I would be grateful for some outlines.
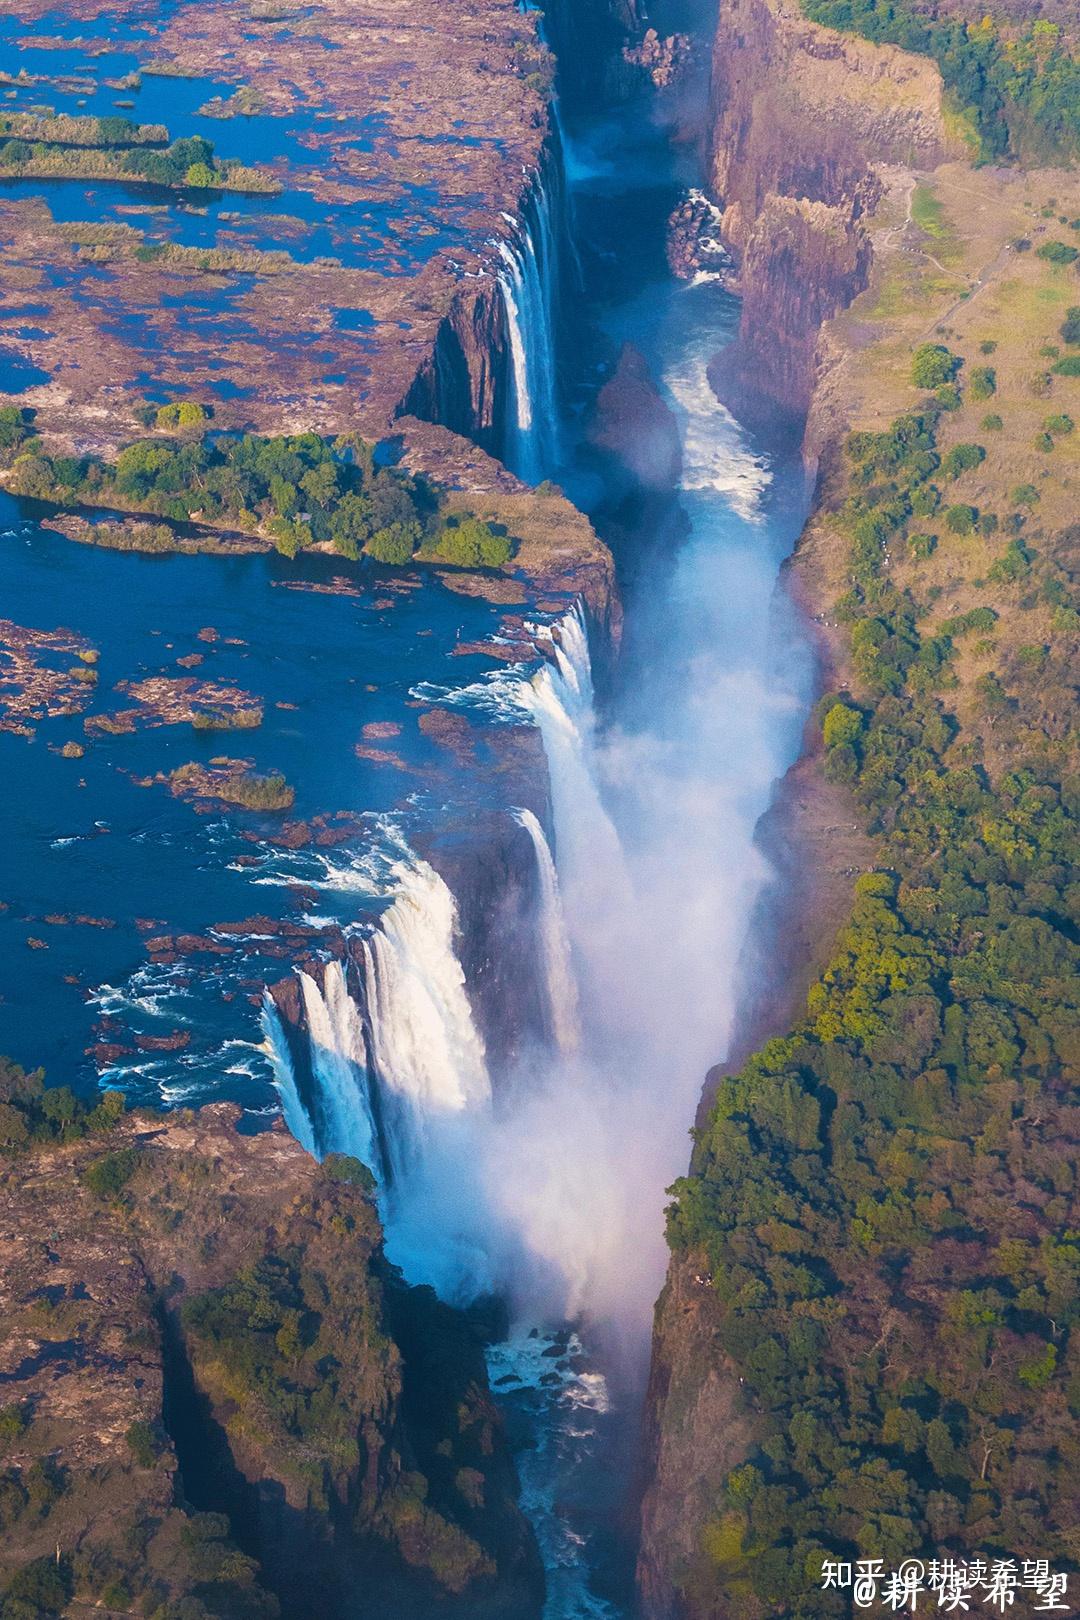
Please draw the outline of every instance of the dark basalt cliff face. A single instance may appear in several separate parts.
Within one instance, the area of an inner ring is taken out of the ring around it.
[[[712,1291],[705,1261],[688,1260],[673,1263],[656,1309],[653,1355],[648,1393],[645,1441],[648,1475],[638,1573],[644,1613],[657,1617],[692,1616],[712,1620],[725,1612],[716,1605],[715,1577],[699,1529],[715,1518],[726,1474],[749,1454],[754,1442],[754,1418],[743,1402],[739,1382],[718,1350],[718,1304]]]
[[[815,350],[820,324],[846,305],[866,284],[870,255],[862,221],[880,196],[879,170],[887,165],[929,166],[940,160],[948,145],[940,106],[941,80],[933,63],[831,31],[805,20],[794,0],[722,0],[713,50],[707,143],[710,189],[723,208],[722,237],[737,259],[743,304],[738,340],[712,368],[714,387],[750,427],[789,425],[798,430],[808,408],[816,377]]]
[[[400,412],[439,424],[492,450],[498,450],[499,425],[508,407],[509,375],[509,345],[504,309],[496,281],[490,275],[460,290],[438,328],[430,353],[426,356],[404,400]]]
[[[436,1601],[467,1615],[538,1612],[543,1579],[532,1535],[516,1504],[515,1472],[487,1384],[482,1345],[466,1318],[403,1282],[383,1258],[378,1217],[355,1160],[317,1165],[281,1128],[252,1139],[236,1134],[234,1107],[220,1104],[193,1114],[131,1117],[100,1138],[26,1155],[0,1174],[0,1360],[4,1393],[0,1587],[37,1560],[56,1561],[72,1614],[94,1601],[106,1615],[187,1601],[192,1615],[270,1620],[278,1598],[285,1620],[363,1613],[428,1614]],[[115,1184],[95,1183],[93,1167],[107,1153]]]

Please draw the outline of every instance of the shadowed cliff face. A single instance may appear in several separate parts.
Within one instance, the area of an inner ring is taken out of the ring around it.
[[[711,99],[707,142],[713,194],[723,206],[722,234],[739,263],[743,304],[738,342],[713,371],[713,383],[743,422],[775,432],[778,426],[800,431],[815,380],[815,345],[821,323],[845,306],[865,284],[870,259],[862,221],[880,195],[879,169],[887,165],[928,166],[939,161],[947,145],[940,104],[941,80],[933,63],[841,35],[804,20],[793,0],[722,0],[713,48]]]
[[[715,1573],[700,1534],[701,1524],[720,1519],[724,1478],[752,1449],[755,1435],[753,1414],[745,1407],[735,1372],[715,1348],[720,1314],[705,1261],[691,1259],[673,1264],[658,1305],[647,1407],[645,1443],[649,1473],[644,1505],[644,1529],[637,1573],[645,1612],[664,1619],[692,1612],[696,1620],[713,1620],[724,1612],[716,1600]],[[687,1611],[673,1602],[673,1583],[684,1593],[698,1591],[702,1600]]]

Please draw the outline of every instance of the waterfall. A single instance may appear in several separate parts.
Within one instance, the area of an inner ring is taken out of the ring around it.
[[[578,1000],[555,865],[549,845],[540,822],[529,809],[518,809],[515,817],[531,838],[537,863],[539,898],[538,917],[541,953],[544,966],[550,1032],[554,1045],[563,1053],[575,1051],[580,1043]]]
[[[536,483],[558,463],[558,413],[554,378],[556,307],[559,253],[548,194],[542,179],[538,180],[522,219],[503,215],[514,235],[498,242],[498,278],[510,344],[513,398],[504,457],[513,470],[527,482]]]
[[[541,735],[549,777],[558,862],[558,879],[567,929],[589,1004],[595,1010],[590,1025],[603,1042],[631,1039],[645,1009],[626,1000],[620,938],[628,950],[641,923],[620,838],[602,799],[595,736],[593,687],[587,630],[580,602],[547,633],[545,664],[517,689],[519,704],[531,715]],[[637,949],[649,949],[644,937],[637,939]]]
[[[309,1154],[316,1157],[316,1145],[311,1121],[300,1095],[284,1030],[276,1007],[268,992],[264,992],[260,1017],[265,1043],[264,1048],[270,1060],[274,1085],[281,1102],[283,1116],[291,1134]]]
[[[528,626],[544,659],[539,666],[523,664],[493,672],[466,687],[446,688],[423,682],[410,690],[417,699],[481,709],[498,721],[520,724],[524,716],[537,726],[543,744],[551,793],[561,903],[583,999],[593,1010],[588,1026],[601,1049],[614,1040],[623,1047],[635,1041],[649,1014],[640,996],[628,996],[625,957],[631,952],[646,960],[652,948],[648,918],[636,901],[621,841],[602,798],[600,757],[596,742],[592,671],[584,607],[580,602],[553,624]]]
[[[416,858],[395,862],[396,897],[383,915],[378,929],[362,943],[366,1002],[370,1027],[372,1068],[378,1084],[389,1178],[397,1184],[421,1160],[432,1133],[446,1117],[488,1107],[492,1094],[483,1041],[475,1025],[455,947],[457,908],[449,887],[430,865]]]
[[[308,972],[298,972],[310,1046],[312,1076],[317,1089],[322,1139],[327,1150],[348,1153],[361,1160],[379,1177],[381,1165],[381,1154],[371,1101],[365,1044],[359,1010],[350,996],[341,964],[333,959],[324,965],[322,990]]]

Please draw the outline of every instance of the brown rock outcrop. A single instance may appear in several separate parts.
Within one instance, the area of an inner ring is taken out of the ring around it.
[[[634,484],[650,490],[670,490],[677,484],[681,467],[681,442],[678,423],[659,391],[642,353],[631,345],[624,343],[615,371],[600,391],[588,435],[591,444],[608,454],[618,471],[624,470]]]
[[[10,1420],[0,1433],[5,1509],[0,1585],[37,1558],[57,1563],[72,1597],[65,1614],[83,1613],[89,1598],[111,1614],[195,1596],[214,1571],[203,1541],[218,1543],[196,1507],[222,1515],[294,1620],[336,1615],[347,1591],[349,1614],[396,1612],[405,1567],[418,1597],[471,1593],[480,1612],[487,1594],[506,1581],[525,1615],[538,1608],[539,1565],[530,1533],[516,1505],[514,1472],[487,1385],[481,1346],[464,1318],[402,1282],[382,1256],[380,1222],[359,1168],[318,1166],[281,1127],[253,1138],[237,1134],[238,1109],[220,1104],[194,1113],[132,1117],[69,1146],[30,1151],[0,1170],[0,1379]],[[266,1620],[278,1610],[247,1583],[228,1613]],[[453,1484],[463,1468],[484,1484],[467,1501]],[[226,1550],[219,1555],[250,1584],[256,1566]],[[409,1395],[413,1376],[424,1378],[423,1406]]]
[[[722,0],[713,51],[708,145],[710,190],[723,207],[722,235],[739,262],[743,304],[738,341],[713,374],[722,395],[751,424],[778,415],[800,423],[807,410],[815,375],[814,350],[820,323],[842,307],[864,286],[870,261],[862,222],[881,192],[880,168],[890,165],[931,166],[942,159],[948,144],[941,109],[941,79],[935,64],[888,46],[878,46],[819,26],[804,18],[795,0]]]
[[[645,1444],[648,1485],[645,1497],[638,1575],[644,1612],[652,1620],[677,1620],[691,1612],[697,1620],[717,1620],[722,1611],[710,1602],[685,1609],[680,1594],[695,1586],[695,1573],[706,1565],[703,1528],[722,1519],[724,1477],[753,1450],[754,1417],[742,1400],[739,1384],[717,1344],[721,1311],[704,1261],[691,1259],[672,1264],[658,1304],[648,1397]]]

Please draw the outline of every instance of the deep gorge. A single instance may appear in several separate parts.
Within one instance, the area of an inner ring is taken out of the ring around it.
[[[937,1308],[931,1248],[918,1312],[888,1284],[915,1127],[931,1132],[982,1065],[1008,1070],[1010,1042],[996,1003],[966,1038],[943,964],[960,945],[932,940],[912,849],[958,842],[956,821],[923,825],[923,793],[956,735],[943,795],[967,793],[992,831],[970,862],[1002,911],[1016,853],[1050,803],[1019,774],[996,800],[981,747],[1008,755],[1008,697],[983,674],[949,714],[954,650],[992,657],[1000,609],[953,603],[956,530],[912,535],[937,582],[917,608],[903,521],[937,522],[932,498],[887,483],[910,451],[927,478],[944,466],[965,363],[999,352],[970,313],[1020,257],[1015,232],[1069,229],[1048,192],[1003,234],[950,286],[959,246],[926,176],[955,159],[943,195],[975,185],[931,62],[814,25],[793,0],[551,0],[543,14],[470,0],[455,19],[475,122],[446,160],[428,126],[408,129],[423,155],[374,249],[342,183],[385,134],[363,114],[336,144],[312,123],[299,158],[325,164],[282,237],[310,259],[254,273],[281,224],[247,222],[255,256],[166,298],[183,333],[224,349],[235,328],[254,352],[253,287],[274,310],[271,381],[224,391],[180,454],[212,464],[215,435],[248,432],[310,542],[274,553],[264,505],[211,556],[97,550],[34,484],[2,495],[7,599],[0,643],[38,699],[3,737],[14,816],[0,917],[22,992],[1,1001],[5,1050],[78,1091],[67,1118],[0,1064],[0,1078],[48,1148],[5,1182],[26,1232],[37,1200],[53,1243],[19,1251],[16,1372],[48,1413],[49,1344],[96,1387],[106,1482],[144,1498],[143,1558],[168,1563],[172,1538],[237,1541],[237,1582],[191,1619],[373,1620],[709,1620],[835,1610],[813,1576],[826,1541],[900,1553],[916,1546],[890,1494],[908,1466],[933,1536],[952,1536],[943,1497],[985,1512],[1004,1435],[980,1431],[967,1484],[955,1402],[938,1406],[918,1363],[859,1439],[868,1497],[841,1466],[851,1434],[824,1324],[838,1323],[839,1361],[862,1366]],[[68,178],[53,222],[75,259],[76,302],[109,305],[129,249],[147,278],[192,268],[126,233],[137,205],[116,186],[117,226],[71,222],[85,199]],[[997,1071],[986,1102],[961,1098],[933,1197],[949,1273],[973,1290],[975,1240],[947,1204],[951,1155],[995,1153],[1027,1120]],[[970,589],[1014,585],[1033,614],[1043,535],[961,483],[969,551],[1011,540]],[[943,393],[914,403],[906,350],[927,334],[888,324],[934,302],[968,332]],[[409,533],[401,565],[319,527],[320,489],[332,481]],[[906,951],[938,976],[897,982],[877,1024],[829,954],[837,931],[860,967]],[[1007,1357],[1034,1402],[1067,1352],[1055,1316],[1046,1350],[1030,1284]],[[1057,897],[1034,877],[1013,955],[1058,963]],[[39,1564],[87,1533],[64,1493],[26,1536]],[[75,447],[133,438],[67,378]],[[214,209],[170,199],[139,220],[176,214],[186,254],[214,240]],[[132,1448],[109,1348],[130,1333],[142,1434]],[[189,117],[209,85],[147,73],[147,93]],[[80,1264],[107,1307],[83,1337],[45,1338],[79,1312]],[[991,1196],[1033,1223],[1040,1143],[1026,1172]],[[137,412],[157,448],[178,422],[149,386]],[[281,138],[272,118],[222,131],[220,148]],[[95,1133],[109,1131],[117,1188],[95,1191]],[[91,1558],[81,1600],[127,1613]],[[204,515],[194,499],[167,518],[196,550]],[[420,17],[423,75],[446,89],[429,19]],[[844,1173],[855,1185],[849,1253],[833,1195]],[[1036,1480],[1023,1458],[1012,1478],[1017,1528]],[[1074,423],[1058,409],[1049,451],[1063,464]],[[954,476],[972,478],[987,452],[963,441]],[[55,433],[58,391],[45,389],[36,425]],[[435,545],[470,532],[472,566]],[[822,1522],[829,1490],[845,1503],[841,1527]],[[924,257],[943,280],[909,292]],[[400,182],[398,130],[381,150]],[[885,1193],[864,1168],[880,1146]],[[506,115],[506,148],[483,124]]]
[[[631,1613],[635,1486],[613,1497],[602,1479],[615,1456],[634,1481],[652,1308],[666,1262],[661,1220],[664,1188],[681,1168],[704,1077],[747,1016],[749,930],[769,887],[769,866],[754,846],[755,828],[798,744],[813,672],[794,611],[777,590],[778,570],[804,519],[806,480],[779,413],[756,447],[716,399],[706,373],[736,335],[739,308],[713,269],[676,281],[665,256],[669,221],[701,183],[707,109],[704,72],[666,95],[623,62],[620,32],[613,95],[601,111],[566,78],[561,127],[523,212],[519,250],[505,252],[499,282],[465,292],[405,407],[473,437],[530,480],[553,478],[588,512],[613,550],[626,608],[622,651],[572,614],[553,627],[539,673],[492,675],[466,688],[423,691],[453,713],[539,728],[549,789],[507,832],[490,826],[474,852],[423,843],[423,863],[398,867],[396,898],[373,942],[295,988],[283,984],[270,1015],[288,1121],[309,1147],[350,1151],[382,1169],[390,1258],[452,1299],[493,1291],[509,1299],[516,1356],[490,1352],[509,1410],[533,1430],[519,1461],[548,1570],[548,1616]],[[537,1408],[525,1352],[536,1328],[551,1346],[553,1398]],[[577,50],[603,52],[610,18],[578,19]],[[477,895],[496,850],[503,876],[494,918]],[[778,987],[758,961],[754,994],[767,1000]],[[672,928],[657,959],[658,917]],[[704,51],[712,17],[694,19]],[[508,944],[532,935],[534,958]]]

